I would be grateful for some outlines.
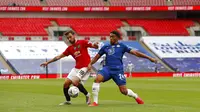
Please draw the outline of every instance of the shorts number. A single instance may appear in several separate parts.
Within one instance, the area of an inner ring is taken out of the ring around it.
[[[80,70],[79,73],[81,76],[81,77],[86,73],[82,70]]]
[[[124,74],[119,74],[119,78],[120,80],[124,80],[125,78]]]

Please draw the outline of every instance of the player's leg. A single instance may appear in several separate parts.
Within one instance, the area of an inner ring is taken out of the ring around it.
[[[120,71],[116,72],[116,74],[113,74],[112,77],[114,81],[118,86],[121,93],[127,96],[134,98],[137,102],[139,104],[143,104],[144,103],[140,97],[134,92],[130,89],[127,89],[126,84],[126,79],[124,75],[123,71]]]
[[[134,98],[138,104],[144,104],[143,100],[135,93],[130,89],[127,89],[126,85],[121,85],[117,86],[119,87],[121,93],[127,96]]]
[[[72,83],[72,81],[71,80],[67,78],[64,83],[63,88],[63,92],[65,96],[66,100],[65,102],[58,104],[61,105],[70,105],[71,103],[71,99],[68,93],[69,88]]]
[[[91,98],[90,99],[90,94],[85,88],[83,85],[83,81],[84,83],[87,79],[88,81],[89,75],[90,74],[86,71],[88,71],[87,67],[83,67],[85,68],[77,69],[76,68],[76,73],[77,71],[76,75],[74,75],[72,79],[73,85],[78,87],[81,93],[82,92],[86,97],[86,104],[90,104]]]
[[[88,104],[88,106],[91,102],[91,100],[90,93],[84,88],[83,84],[84,86],[84,84],[88,79],[90,75],[90,72],[87,72],[82,78],[80,84],[78,86],[80,87],[78,87],[80,91],[81,91],[85,94],[86,98],[86,104]],[[82,84],[82,88],[81,86]]]
[[[105,82],[109,80],[110,80],[111,77],[110,77],[108,69],[105,67],[103,69],[99,71],[97,77],[96,77],[92,86],[93,100],[95,101],[89,106],[98,106],[98,96],[100,88],[100,84],[101,82]]]
[[[73,68],[68,75],[68,76],[65,81],[63,87],[63,92],[65,96],[66,100],[65,102],[58,104],[61,105],[71,104],[71,99],[68,93],[69,88],[72,83],[71,78],[72,80],[73,74],[77,73],[76,72],[76,70],[77,69]]]
[[[88,70],[87,67],[83,67],[85,68],[77,69],[76,68],[76,73],[72,78],[72,82],[74,86],[78,86],[82,79],[87,73]]]

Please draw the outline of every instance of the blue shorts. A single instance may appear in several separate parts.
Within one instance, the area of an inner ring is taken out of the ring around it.
[[[123,69],[116,69],[107,67],[103,67],[102,69],[98,71],[98,74],[100,74],[104,77],[104,81],[102,82],[105,82],[111,79],[113,79],[114,82],[119,86],[126,85],[126,78],[125,78]]]

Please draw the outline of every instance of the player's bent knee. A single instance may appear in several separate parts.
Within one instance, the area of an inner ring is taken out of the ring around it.
[[[98,74],[94,82],[96,83],[100,83],[103,82],[104,78],[101,74]]]
[[[63,86],[64,88],[68,88],[72,83],[73,82],[69,79],[66,79]]]
[[[73,82],[74,87],[75,86],[78,86],[79,84],[79,82]]]
[[[125,95],[127,95],[128,92],[126,87],[122,86],[123,87],[119,87],[121,93]]]
[[[123,95],[127,95],[127,90],[120,90],[120,91]]]
[[[78,86],[80,81],[79,77],[75,76],[72,78],[72,83],[74,86]]]

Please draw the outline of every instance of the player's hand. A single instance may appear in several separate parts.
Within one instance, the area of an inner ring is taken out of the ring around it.
[[[95,42],[93,45],[97,50],[99,46],[98,47],[99,42]]]
[[[148,59],[152,62],[157,63],[157,60],[154,58],[153,58]]]
[[[92,67],[92,65],[90,63],[88,66],[88,71],[91,71]]]
[[[46,62],[43,63],[39,66],[44,67],[45,67],[49,64]]]

